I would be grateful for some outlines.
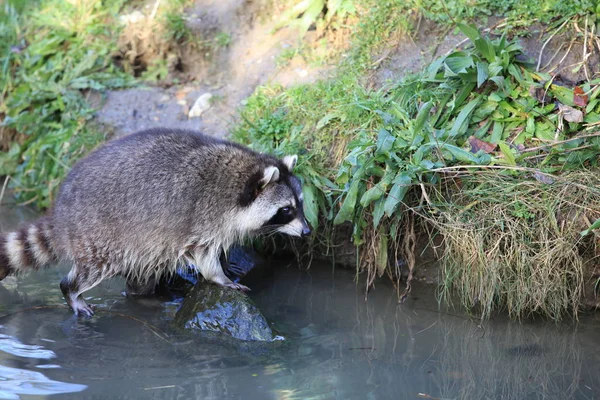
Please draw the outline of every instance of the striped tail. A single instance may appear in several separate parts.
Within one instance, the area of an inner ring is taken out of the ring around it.
[[[44,267],[56,260],[56,256],[51,244],[52,227],[49,218],[46,217],[23,227],[18,231],[0,235],[0,281],[10,274],[34,270]]]

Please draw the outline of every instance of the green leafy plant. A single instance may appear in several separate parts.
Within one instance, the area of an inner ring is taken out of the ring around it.
[[[308,189],[319,205],[307,205],[311,214],[317,213],[321,232],[330,232],[330,225],[350,224],[354,244],[359,248],[357,268],[366,272],[367,286],[384,274],[400,279],[396,259],[405,258],[411,271],[414,266],[414,235],[412,226],[416,219],[436,222],[446,191],[440,186],[447,172],[458,170],[499,169],[509,176],[531,179],[531,174],[541,186],[553,181],[551,173],[584,167],[598,167],[599,135],[580,133],[584,123],[597,120],[600,109],[596,100],[599,81],[591,81],[577,88],[556,85],[549,76],[536,72],[520,57],[521,47],[503,37],[484,37],[473,27],[461,24],[460,28],[470,41],[470,46],[437,59],[423,72],[406,78],[396,85],[379,91],[367,91],[349,74],[334,81],[282,91],[276,90],[269,95],[263,93],[247,106],[246,124],[270,126],[274,123],[298,134],[289,137],[288,146],[310,149],[311,158],[304,159],[317,174],[307,174]],[[280,147],[280,133],[269,133],[269,129],[256,130],[248,125],[239,128],[237,138],[269,152]],[[533,224],[537,212],[516,202],[508,204],[503,213]],[[542,308],[554,318],[561,314],[569,304],[565,302]],[[517,316],[532,309],[525,306],[514,311]],[[565,120],[565,109],[571,113],[571,121]],[[487,313],[500,303],[490,303]],[[585,107],[580,119],[572,119]],[[472,215],[467,207],[464,215]]]
[[[282,16],[280,21],[275,28],[279,29],[285,26],[297,27],[301,36],[305,35],[311,25],[318,23],[325,24],[329,24],[334,17],[343,18],[347,15],[356,12],[354,0],[302,0],[287,10]]]
[[[23,145],[13,144],[9,153],[3,156],[3,172],[12,176],[11,183],[18,200],[22,202],[34,202],[42,208],[49,207],[54,191],[74,160],[101,141],[102,136],[86,125],[93,115],[93,110],[86,101],[85,91],[126,86],[130,81],[129,77],[117,70],[111,62],[117,31],[110,29],[107,23],[121,7],[124,2],[116,0],[108,2],[101,7],[99,1],[91,1],[74,4],[53,0],[48,0],[18,8],[7,2],[0,16],[1,44],[0,63],[6,73],[1,77],[2,95],[0,106],[3,127],[12,129],[27,136]]]

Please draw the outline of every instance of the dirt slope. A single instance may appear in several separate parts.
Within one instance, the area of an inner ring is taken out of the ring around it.
[[[205,0],[196,2],[186,12],[187,25],[196,38],[211,41],[219,34],[229,36],[229,45],[221,47],[214,46],[208,50],[185,50],[181,57],[180,68],[168,78],[172,82],[178,80],[181,84],[171,86],[168,82],[158,86],[108,92],[105,104],[97,114],[97,121],[109,127],[118,135],[126,134],[152,127],[163,126],[181,128],[198,129],[212,135],[225,136],[236,119],[238,108],[247,97],[253,93],[257,86],[272,83],[287,86],[311,82],[325,76],[331,69],[327,67],[314,68],[308,65],[299,57],[295,57],[286,67],[277,67],[278,56],[285,50],[297,45],[299,35],[291,29],[283,29],[273,33],[277,17],[267,19],[260,16],[265,13],[264,6],[260,1],[244,0]],[[187,113],[199,96],[206,93],[212,93],[211,107],[198,118],[188,118]]]

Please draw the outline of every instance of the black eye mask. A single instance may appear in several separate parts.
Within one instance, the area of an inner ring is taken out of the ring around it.
[[[291,207],[284,207],[279,209],[275,215],[267,222],[266,221],[265,226],[272,225],[285,225],[289,223],[295,219],[298,215],[297,210]]]

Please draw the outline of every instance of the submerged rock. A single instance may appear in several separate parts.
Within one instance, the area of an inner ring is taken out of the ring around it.
[[[277,339],[265,318],[250,298],[242,292],[232,289],[205,282],[200,282],[188,293],[175,317],[174,322],[178,327],[193,330],[210,331],[224,333],[241,340],[252,341],[272,341]]]

